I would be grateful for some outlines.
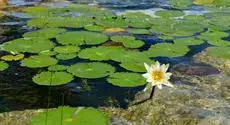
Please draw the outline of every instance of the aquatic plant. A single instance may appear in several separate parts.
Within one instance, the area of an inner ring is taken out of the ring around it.
[[[53,51],[49,50],[44,50],[46,51],[40,51],[42,52],[38,53],[39,55],[52,56],[56,55],[57,53]]]
[[[61,71],[57,72],[42,72],[34,76],[32,79],[35,83],[39,85],[52,86],[56,86],[65,84],[71,82],[73,80],[73,76],[71,74],[64,72]]]
[[[67,125],[78,125],[76,124],[85,125],[108,125],[109,119],[107,115],[102,112],[99,111],[99,110],[92,108],[87,108],[83,107],[73,108],[66,106],[61,106],[56,109],[52,109],[47,111],[48,112],[43,112],[38,115],[33,117],[30,123],[30,125],[45,125],[43,124],[50,125],[60,125],[58,124]]]
[[[151,59],[147,60],[139,60],[138,62],[130,61],[125,61],[120,63],[119,65],[127,70],[135,72],[145,72],[146,70],[144,66],[143,65],[144,62],[151,64],[152,64],[156,63],[152,60]]]
[[[31,68],[37,68],[46,67],[57,64],[58,61],[54,58],[47,56],[31,56],[27,58],[24,58],[21,62],[21,66],[25,66]]]
[[[229,34],[225,32],[216,30],[209,30],[206,32],[202,33],[197,37],[200,39],[211,41],[215,40],[219,40],[225,37],[229,36]]]
[[[66,70],[68,66],[62,65],[51,65],[53,66],[49,66],[48,69],[50,71],[61,71]]]
[[[145,84],[145,79],[141,76],[142,75],[137,73],[123,72],[118,72],[111,74],[107,79],[108,82],[116,86],[123,87],[134,87],[141,86]]]
[[[177,44],[165,43],[157,43],[159,44],[152,45],[148,50],[147,52],[146,50],[146,55],[147,53],[149,57],[175,57],[184,56],[189,50],[190,49],[186,46]]]
[[[117,42],[121,42],[125,47],[130,48],[139,48],[144,45],[144,42],[140,40],[136,40],[136,38],[131,36],[128,36],[121,35],[117,36],[112,36],[111,39],[112,41]]]
[[[143,74],[143,77],[146,78],[146,82],[152,86],[156,86],[160,89],[162,89],[162,85],[167,85],[165,86],[173,87],[173,86],[170,82],[169,80],[172,74],[173,73],[167,72],[167,71],[169,67],[169,64],[166,65],[164,64],[161,65],[159,62],[157,62],[153,65],[149,65],[145,63],[144,64],[144,65],[146,69],[147,73]],[[144,91],[147,89],[149,88],[145,88]],[[147,87],[149,87],[148,85]]]
[[[146,29],[142,29],[132,28],[128,28],[127,31],[128,32],[132,34],[150,34],[150,31]]]
[[[230,47],[210,47],[207,49],[208,55],[212,56],[226,59],[230,59]]]
[[[187,8],[191,7],[192,3],[193,5],[193,0],[170,0],[166,2],[174,8],[181,9],[189,9]]]
[[[67,54],[63,53],[59,53],[61,54],[56,55],[56,58],[60,60],[67,60],[72,59],[76,57],[77,57],[77,53],[65,53]]]
[[[57,36],[57,35],[61,33],[66,32],[66,30],[65,29],[57,28],[45,28],[37,31],[29,32],[28,32],[24,34],[23,33],[23,37],[37,37],[48,38],[46,39],[50,38],[53,38]]]
[[[175,39],[174,42],[175,44],[180,45],[186,45],[184,46],[189,45],[199,45],[205,42],[204,41],[204,40],[197,39],[193,38],[177,38],[179,39]]]
[[[85,29],[89,31],[103,31],[104,29],[104,27],[93,24],[89,24],[91,25],[85,25],[84,28]]]
[[[158,10],[160,11],[156,11],[155,14],[155,15],[159,16],[163,18],[168,18],[179,17],[184,15],[184,12],[175,10]]]
[[[121,28],[108,28],[104,29],[104,32],[107,33],[112,33],[125,32],[125,29]]]
[[[58,36],[57,39],[58,42],[63,45],[69,45],[67,44],[76,45],[85,45],[83,44],[91,45],[95,45],[103,43],[107,41],[108,40],[108,36],[104,35],[105,34],[91,32],[83,31],[78,31],[74,32],[70,32],[64,33]]]
[[[73,74],[74,75],[78,77],[85,78],[100,78],[105,77],[109,75],[114,72],[115,72],[115,68],[112,66],[108,64],[99,62],[91,62],[87,63],[77,63],[68,67],[67,70],[68,72]]]
[[[70,46],[56,46],[54,49],[55,52],[65,54],[71,53],[75,53],[81,50],[80,49],[78,46],[74,46],[68,45]]]
[[[21,38],[10,41],[3,44],[2,45],[2,50],[9,52],[18,53],[28,52],[31,53],[37,53],[48,50],[52,49],[54,47],[54,43],[51,41],[50,40],[38,37],[36,37],[31,38]]]
[[[17,55],[6,55],[1,57],[1,60],[8,61],[16,61],[20,60],[24,58],[24,54],[19,54]]]
[[[0,61],[0,71],[2,71],[6,70],[9,66],[6,62],[2,61]]]
[[[96,24],[100,26],[111,28],[127,27],[125,26],[127,26],[127,22],[126,22],[125,18],[124,18],[121,16],[106,16],[102,17],[97,17],[95,21]]]
[[[210,5],[216,0],[193,0],[193,3],[197,5]]]

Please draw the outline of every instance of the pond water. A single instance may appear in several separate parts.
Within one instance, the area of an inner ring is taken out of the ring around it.
[[[161,63],[169,63],[171,68],[179,64],[194,65],[193,56],[208,48],[208,53],[213,56],[227,59],[230,57],[225,53],[229,52],[230,38],[230,20],[229,16],[230,12],[230,3],[224,0],[216,2],[212,0],[204,2],[197,0],[192,1],[188,0],[77,0],[10,0],[7,5],[0,5],[0,55],[1,59],[0,68],[0,112],[29,109],[58,107],[60,105],[97,107],[102,106],[112,106],[126,108],[134,98],[135,94],[141,91],[145,88],[145,83],[140,75],[146,72],[144,66],[145,62],[149,64],[159,61]]]

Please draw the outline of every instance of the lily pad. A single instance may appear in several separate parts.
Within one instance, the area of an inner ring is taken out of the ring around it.
[[[53,51],[49,50],[44,50],[46,51],[41,51],[39,54],[39,55],[52,56],[56,55],[57,53]]]
[[[33,79],[34,82],[39,85],[52,86],[56,86],[66,84],[72,81],[73,80],[73,76],[71,74],[64,72],[41,72],[41,73],[34,76]]]
[[[57,36],[57,35],[66,31],[65,29],[57,28],[44,28],[46,29],[42,29],[37,31],[29,32],[24,34],[23,37],[36,37],[49,38],[53,38]]]
[[[135,37],[129,36],[112,36],[111,39],[112,41],[117,42],[121,42],[125,47],[130,48],[139,48],[143,46],[144,44],[144,42],[140,40],[136,40]]]
[[[201,33],[201,35],[197,37],[201,39],[210,41],[215,40],[219,40],[225,37],[229,36],[229,34],[225,32],[214,30],[210,30],[207,32]]]
[[[174,42],[175,44],[180,45],[199,45],[203,43],[204,43],[204,41],[199,39],[191,38],[177,38],[179,39],[175,39]]]
[[[134,62],[130,61],[131,62],[127,61],[121,62],[120,66],[130,71],[137,72],[146,72],[146,70],[144,66],[144,63],[152,64],[156,63],[154,61],[149,59],[150,60],[143,60],[145,61],[139,60],[138,62]]]
[[[66,45],[70,44],[75,45],[81,45],[85,44],[90,45],[95,45],[103,43],[107,41],[108,40],[108,36],[104,35],[105,34],[90,32],[83,31],[79,31],[77,32],[68,32],[58,36],[57,39],[57,41],[61,44]]]
[[[50,71],[62,71],[67,69],[67,66],[61,65],[51,65],[53,66],[49,66],[48,69]]]
[[[18,53],[22,52],[37,53],[48,50],[52,49],[54,47],[54,43],[47,39],[39,38],[40,37],[36,38],[22,38],[10,41],[3,44],[2,49],[5,51],[11,52]]]
[[[158,11],[155,13],[156,15],[161,17],[164,18],[168,18],[179,17],[184,15],[184,12],[175,10],[161,10],[159,11]]]
[[[152,45],[146,53],[146,55],[147,53],[149,57],[175,57],[184,56],[189,50],[189,48],[187,46],[174,44],[166,43],[157,43],[159,44]]]
[[[0,61],[0,71],[2,71],[6,70],[9,66],[6,62],[2,61]]]
[[[48,110],[48,112],[43,112],[33,117],[30,123],[30,125],[45,125],[43,124],[50,125],[60,125],[58,124],[65,125],[79,125],[77,124],[84,125],[108,125],[109,119],[107,115],[101,112],[96,109],[92,108],[87,108],[83,107],[73,108],[65,106],[61,106],[63,107],[59,107],[56,109]]]
[[[123,87],[134,87],[141,86],[146,84],[145,80],[142,76],[142,75],[137,73],[121,72],[116,72],[118,73],[111,74],[107,79],[108,82],[116,86]]]
[[[129,27],[138,28],[147,28],[151,27],[151,22],[152,24],[153,18],[151,16],[141,12],[129,12],[124,15],[122,15],[125,19],[127,23],[127,24]]]
[[[211,47],[207,49],[208,55],[217,57],[226,59],[230,59],[230,47]]]
[[[85,78],[100,78],[105,77],[114,72],[115,72],[115,68],[108,64],[99,62],[93,62],[89,63],[77,63],[68,67],[67,70],[69,72],[78,77]]]
[[[170,6],[171,4],[173,8],[182,9],[187,9],[193,4],[193,0],[170,0],[167,2]]]
[[[150,34],[150,31],[146,29],[140,29],[134,28],[130,28],[126,30],[129,31],[127,32],[134,34]]]
[[[88,25],[84,26],[85,29],[89,31],[103,31],[105,29],[101,26],[95,25]]]
[[[216,39],[218,40],[214,39],[213,40],[209,40],[208,43],[215,46],[224,47],[230,46],[230,42],[228,41],[223,40],[219,39],[220,40]]]
[[[127,22],[126,22],[125,18],[124,18],[121,16],[105,16],[101,17],[97,17],[95,23],[100,26],[111,28],[111,27],[114,28],[123,27],[127,26]]]
[[[58,53],[66,54],[71,53],[75,53],[79,51],[81,49],[77,46],[58,46],[54,48],[54,51]]]
[[[107,28],[103,31],[106,33],[112,33],[125,32],[125,29],[121,28]]]
[[[46,67],[57,64],[58,61],[54,58],[47,56],[31,56],[28,58],[26,58],[21,61],[21,66],[25,66],[31,68],[37,68]]]
[[[24,58],[24,54],[19,54],[17,55],[6,55],[1,57],[2,60],[7,61],[16,61],[20,60]]]
[[[63,53],[56,55],[56,58],[60,60],[67,60],[72,59],[76,57],[77,57],[77,53],[72,53],[62,54]]]
[[[81,58],[85,59],[94,60],[101,61],[106,60],[110,60],[110,54],[113,53],[121,52],[121,53],[125,50],[119,47],[112,47],[98,46],[100,47],[95,47],[84,49],[83,50],[79,52],[78,56]]]

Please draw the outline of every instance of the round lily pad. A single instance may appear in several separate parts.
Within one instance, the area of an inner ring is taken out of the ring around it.
[[[137,62],[131,61],[127,61],[121,62],[120,66],[130,71],[137,72],[146,72],[146,68],[144,67],[144,63],[150,64],[154,64],[155,62],[154,61],[149,59],[150,60],[146,60],[142,61],[144,60],[140,60]]]
[[[85,78],[100,78],[105,77],[114,72],[115,72],[115,68],[108,64],[99,62],[94,62],[90,63],[77,63],[68,67],[67,70],[69,72],[78,77]]]
[[[151,16],[141,12],[129,12],[127,13],[123,15],[122,15],[126,20],[127,24],[129,27],[138,28],[147,28],[151,27],[151,23],[153,22],[153,18]]]
[[[103,31],[105,29],[101,26],[95,25],[88,25],[84,26],[85,29],[89,31]]]
[[[136,40],[135,37],[129,36],[112,36],[111,39],[112,41],[117,42],[121,42],[125,47],[130,48],[139,48],[143,46],[144,44],[144,42],[140,40]]]
[[[165,43],[157,43],[159,44],[152,45],[146,53],[150,56],[148,57],[175,57],[184,56],[189,50],[189,48],[187,46],[175,44]]]
[[[121,16],[104,16],[100,17],[97,17],[95,23],[100,26],[107,27],[111,28],[111,27],[115,28],[119,27],[123,27],[127,26],[127,22],[126,22],[125,18],[124,18]]]
[[[61,44],[66,45],[70,44],[75,45],[81,45],[85,44],[90,45],[95,45],[103,43],[107,41],[108,40],[108,36],[104,35],[105,34],[91,32],[83,31],[78,31],[76,32],[69,32],[62,34],[57,37],[57,41]]]
[[[23,59],[21,62],[21,66],[25,66],[31,68],[37,68],[46,67],[57,64],[58,61],[54,58],[47,56],[31,56],[31,57]]]
[[[150,34],[150,31],[146,29],[140,29],[134,28],[130,28],[126,30],[129,31],[127,32],[134,34]]]
[[[2,61],[0,61],[0,71],[2,71],[6,70],[9,66],[6,62]]]
[[[141,86],[146,84],[145,80],[142,76],[142,75],[137,73],[121,72],[116,72],[118,73],[111,74],[107,79],[108,82],[116,86],[123,87],[134,87]]]
[[[108,125],[109,119],[109,117],[105,114],[96,109],[92,108],[87,108],[83,107],[73,108],[65,106],[62,106],[55,109],[48,110],[48,112],[42,112],[38,115],[35,115],[31,120],[30,125],[45,125],[43,124],[50,125],[60,125],[58,124],[67,125],[79,125],[77,124],[84,125]]]
[[[73,76],[71,74],[64,72],[41,72],[41,73],[34,76],[33,79],[34,82],[39,85],[52,86],[56,86],[66,84],[72,81],[73,80]]]
[[[19,54],[17,55],[6,55],[1,57],[2,60],[7,61],[16,61],[20,60],[24,58],[24,54]]]
[[[166,2],[174,8],[181,9],[187,9],[193,4],[192,0],[170,0]]]
[[[155,14],[158,16],[165,18],[179,17],[184,15],[184,12],[175,10],[159,10],[161,11],[157,11]]]
[[[223,40],[219,39],[220,40],[216,39],[212,39],[214,40],[209,40],[208,43],[215,46],[224,47],[230,46],[230,42],[228,41]]]
[[[65,54],[71,53],[75,53],[79,51],[81,49],[77,46],[56,46],[54,49],[55,52]]]
[[[179,39],[175,39],[174,42],[175,44],[180,45],[199,45],[203,43],[204,43],[204,41],[199,39],[189,38],[177,38]]]
[[[51,65],[53,66],[49,66],[48,69],[50,71],[62,71],[67,69],[67,66],[61,65]]]
[[[44,51],[52,49],[54,47],[54,43],[47,39],[36,37],[37,38],[33,37],[35,38],[22,38],[10,41],[3,44],[3,50],[5,51],[17,53],[24,52],[34,53],[38,53]]]
[[[208,55],[217,57],[226,59],[230,59],[230,47],[211,47],[207,49]]]
[[[44,50],[46,51],[41,51],[39,54],[39,55],[52,56],[56,55],[57,53],[53,51],[49,50]]]
[[[57,36],[57,35],[66,31],[65,29],[57,28],[45,28],[37,31],[29,32],[24,34],[23,37],[36,37],[49,38],[53,38]]]
[[[60,54],[56,55],[56,58],[60,60],[67,60],[72,59],[78,56],[77,55],[76,53],[68,53],[66,54]]]
[[[215,40],[220,40],[222,38],[229,36],[229,34],[225,32],[214,30],[209,30],[208,32],[200,33],[202,34],[197,37],[204,40],[212,41]]]
[[[104,46],[100,46],[98,47],[94,47],[81,50],[78,55],[80,58],[92,60],[102,61],[103,60],[110,60],[110,54],[113,53],[123,52],[125,50],[119,47],[114,47],[112,46],[108,47]]]

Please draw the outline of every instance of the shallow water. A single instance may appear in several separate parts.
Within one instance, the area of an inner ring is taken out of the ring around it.
[[[123,88],[114,86],[105,82],[105,78],[93,79],[75,79],[69,84],[57,87],[38,86],[31,80],[33,76],[44,70],[43,68],[31,69],[19,66],[21,62],[9,62],[10,66],[7,70],[0,72],[0,112],[16,110],[21,110],[33,108],[37,108],[56,107],[60,105],[83,106],[91,106],[95,107],[102,106],[113,106],[126,108],[136,93],[142,90],[144,86],[129,88]],[[18,10],[26,6],[37,6],[37,4],[44,4],[55,7],[66,6],[71,3],[81,3],[93,5],[96,4],[103,8],[111,10],[118,15],[130,12],[143,12],[153,17],[156,17],[155,12],[163,9],[178,10],[178,8],[173,8],[166,4],[166,1],[162,0],[157,1],[153,0],[101,0],[96,1],[90,0],[87,1],[83,0],[76,1],[72,0],[68,1],[48,2],[44,2],[32,0],[22,1],[24,0],[13,0],[9,2],[9,6],[4,9],[4,16],[1,17],[0,22],[0,44],[17,38],[21,38],[25,32],[36,30],[26,25],[26,21],[30,18]],[[190,50],[187,54],[181,57],[176,57],[172,58],[168,57],[156,57],[151,59],[160,61],[162,63],[170,63],[171,67],[177,64],[186,63],[190,64],[194,63],[192,56],[202,51],[211,45],[206,42],[202,44],[189,46]],[[145,42],[145,45],[138,50],[144,51],[150,48],[151,45],[165,41],[164,39],[160,39],[158,34],[139,35],[135,35],[136,38]],[[202,6],[196,6],[194,5],[188,9],[184,9],[185,15],[201,15],[207,12]],[[80,61],[81,62],[89,62],[89,60],[80,60],[78,57],[67,61],[60,61],[59,64],[70,65]],[[120,65],[113,61],[103,61],[114,66],[115,66],[117,71],[129,71],[118,66]],[[203,29],[205,30],[191,35],[193,36],[198,36],[208,29]],[[6,52],[1,51],[0,56],[6,55]],[[25,53],[26,57],[28,57],[32,54]],[[165,40],[169,43],[173,43],[173,41]],[[182,36],[186,38],[192,36]],[[77,30],[71,28],[68,30]],[[176,38],[180,38],[181,36],[176,36]],[[225,39],[229,40],[230,36]]]

